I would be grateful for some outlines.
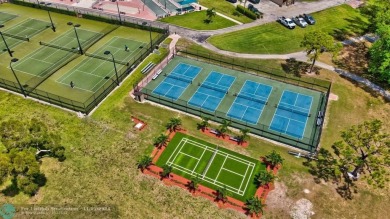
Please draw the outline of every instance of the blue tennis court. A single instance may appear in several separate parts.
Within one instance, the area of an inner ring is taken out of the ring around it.
[[[201,72],[202,68],[182,63],[179,63],[169,74],[165,74],[166,78],[153,90],[153,93],[170,98],[176,100],[180,97],[185,90],[192,82],[195,77]]]
[[[270,126],[270,129],[282,133],[301,139],[304,134],[307,121],[310,115],[310,111],[313,99],[313,97],[286,90],[283,93],[277,108]]]
[[[269,97],[272,90],[271,86],[266,85],[248,80],[244,84],[239,93],[237,94],[234,102],[228,111],[227,116],[246,122],[253,124],[257,124],[262,112],[264,108],[267,103]]]
[[[214,112],[218,107],[220,103],[227,93],[231,86],[235,80],[235,77],[217,72],[212,71],[205,80],[199,87],[195,93],[189,101],[189,104]]]

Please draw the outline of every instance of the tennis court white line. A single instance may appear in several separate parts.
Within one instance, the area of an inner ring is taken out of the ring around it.
[[[35,60],[41,62],[46,63],[50,65],[54,64],[56,63],[46,62],[46,61],[33,58],[31,58],[29,59]]]
[[[244,177],[245,175],[240,174],[231,170],[227,169],[223,167],[220,169],[223,170],[230,172],[239,176]],[[248,165],[247,168],[249,167]]]
[[[76,86],[74,88],[82,90],[87,92],[94,93],[94,92],[88,90],[78,87],[77,88],[77,83]],[[62,84],[66,86],[70,86],[71,85],[61,82],[57,82],[56,80],[56,83]]]
[[[185,138],[182,138],[178,145],[175,147],[175,149],[170,156],[168,160],[168,162],[171,162],[172,164],[172,161],[170,161],[173,155],[174,153],[175,155],[176,150],[183,145],[181,145],[185,140]]]
[[[302,135],[302,139],[304,137],[307,125],[307,123],[309,119],[308,117],[305,122],[304,129]],[[308,96],[311,97],[311,104],[310,105],[309,112],[310,114],[311,110],[313,103],[313,97],[312,96]],[[303,95],[306,96],[308,95]]]
[[[228,155],[226,156],[225,157],[224,162],[223,162],[217,175],[215,179],[214,178],[214,182],[217,180],[220,174],[220,173],[222,170],[227,159],[228,159]]]
[[[245,160],[241,158],[234,155],[229,154],[220,150],[217,150],[220,155],[224,156],[229,155],[229,158],[235,160],[239,162],[247,165],[251,165],[255,166],[255,164],[253,162]],[[204,148],[205,145],[202,144],[195,141],[193,141],[189,139],[187,139],[187,142],[191,142],[189,143],[200,148]],[[207,150],[215,153],[216,149],[208,147]]]
[[[218,150],[214,151],[213,155],[211,159],[211,161],[210,159],[207,167],[206,170],[203,171],[202,176],[203,174],[202,178],[204,178],[206,175],[210,167],[214,160],[214,159],[218,153]],[[215,180],[214,181],[215,183]]]
[[[180,154],[182,154],[186,156],[190,157],[194,159],[198,160],[200,159],[186,153],[180,151]]]
[[[175,161],[178,155],[181,151],[184,146],[187,142],[187,139],[181,139],[184,140],[183,143],[180,148],[178,152],[171,163],[173,163],[173,161]]]
[[[242,196],[243,195],[245,191],[243,191],[231,186],[218,181],[215,181],[209,177],[205,176],[202,180],[217,186],[223,187],[221,186],[226,186],[227,190],[233,192]],[[192,176],[201,176],[200,174],[196,174],[192,175],[191,172],[192,171],[188,169],[173,163],[171,166],[174,168],[179,170]]]
[[[246,178],[249,167],[248,165],[246,169],[244,176],[243,174],[244,179]],[[240,190],[242,186],[244,180],[242,180],[239,188]],[[252,168],[254,168],[253,166]],[[249,176],[249,178],[250,178],[250,177]]]
[[[193,170],[192,173],[193,175],[193,173],[196,169],[200,161],[203,157],[203,156],[207,149],[207,147],[206,145],[206,149],[204,149],[202,154],[200,158],[199,157],[198,161]]]
[[[249,184],[249,182],[253,174],[253,172],[255,168],[255,166],[252,166],[252,169],[247,181],[247,183],[245,187],[244,191],[246,191]],[[244,179],[245,181],[245,178]],[[241,190],[241,187],[240,188]]]

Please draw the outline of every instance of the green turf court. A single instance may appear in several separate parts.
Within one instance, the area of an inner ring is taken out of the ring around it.
[[[4,24],[4,23],[17,17],[19,16],[17,15],[4,12],[0,12],[0,24]]]
[[[204,62],[176,55],[163,70],[162,74],[147,84],[142,90],[147,99],[193,114],[205,116],[215,121],[220,121],[224,119],[231,121],[233,126],[237,128],[248,128],[253,133],[276,140],[295,146],[301,142],[303,149],[310,151],[318,132],[317,115],[320,110],[321,104],[325,96],[322,92],[250,74]],[[190,69],[199,69],[199,73],[193,78],[191,83],[185,82],[179,77],[173,78],[169,75],[185,74],[180,77],[188,78],[194,72]],[[205,82],[208,87],[204,87]]]
[[[204,185],[213,189],[221,188],[225,186],[228,191],[230,196],[242,201],[252,197],[256,191],[257,187],[254,183],[254,177],[260,170],[264,170],[265,166],[258,160],[248,157],[203,141],[181,133],[175,135],[157,162],[158,167],[166,164],[172,166],[173,172],[189,179],[197,176],[202,180],[200,184]]]
[[[124,38],[114,37],[102,47],[91,53],[87,53],[89,57],[56,80],[56,82],[68,86],[72,81],[75,85],[74,88],[93,93],[100,89],[108,80],[116,80],[115,70],[113,64],[111,55],[104,55],[104,51],[110,51],[116,61],[116,66],[118,71],[124,68],[126,64],[134,57],[138,55],[147,44],[146,43]],[[127,46],[127,50],[125,50],[125,46]]]
[[[33,19],[28,19],[10,27],[9,27],[3,31],[2,32],[7,43],[7,44],[11,49],[26,41],[43,31],[49,27],[50,23],[41,20]],[[0,52],[7,52],[6,47],[2,39],[0,42]]]

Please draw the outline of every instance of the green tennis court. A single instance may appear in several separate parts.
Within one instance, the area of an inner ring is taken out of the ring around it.
[[[230,192],[230,196],[243,201],[253,196],[257,188],[254,182],[254,178],[260,169],[265,169],[265,166],[260,163],[260,161],[251,158],[208,143],[181,133],[177,133],[164,151],[157,163],[160,166],[166,164],[172,167],[174,172],[189,179],[194,177],[198,177],[202,180],[201,184],[214,189],[225,187]]]
[[[91,57],[86,58],[83,62],[77,65],[55,81],[58,83],[69,86],[72,81],[74,84],[74,88],[89,92],[95,92],[109,80],[116,80],[115,70],[111,55],[104,55],[104,51],[110,51],[114,58],[115,58],[117,70],[119,71],[124,68],[131,59],[136,56],[146,45],[146,43],[141,42],[130,39],[127,39],[118,37],[114,37],[102,47],[91,53],[86,53],[86,55]]]
[[[4,23],[17,17],[19,15],[9,14],[11,13],[0,12],[0,24],[4,24]]]
[[[35,19],[28,19],[21,22],[14,26],[8,28],[3,31],[2,32],[9,48],[13,48],[17,46],[25,41],[29,41],[29,39],[38,34],[49,27],[50,23],[43,21]],[[4,43],[2,39],[0,42],[0,48],[1,52],[3,52],[7,51]]]

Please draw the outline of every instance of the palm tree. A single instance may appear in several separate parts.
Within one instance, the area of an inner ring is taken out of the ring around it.
[[[272,168],[273,168],[278,165],[281,164],[279,165],[283,164],[284,159],[281,156],[281,155],[274,150],[270,153],[271,154],[265,156],[265,161],[270,164]]]
[[[263,214],[263,209],[266,205],[262,203],[262,201],[256,196],[247,200],[245,204],[249,214],[251,215],[255,214],[257,217],[259,214],[259,213]]]
[[[201,183],[201,178],[200,180],[199,175],[196,175],[198,176],[192,178],[191,182],[189,182],[188,186],[191,191],[196,191],[198,188],[200,181]]]
[[[180,129],[180,127],[182,124],[182,122],[180,118],[170,118],[169,122],[166,124],[166,128],[169,129],[170,132],[173,132],[179,129]]]
[[[207,9],[206,13],[207,19],[206,19],[209,23],[212,22],[212,18],[216,16],[216,12],[214,6],[213,8]]]
[[[168,140],[168,136],[163,134],[161,134],[161,135],[155,138],[154,141],[154,146],[155,144],[158,148],[162,148],[160,147],[165,146]]]
[[[138,168],[140,168],[143,173],[144,170],[145,169],[152,164],[152,158],[150,156],[146,155],[142,156],[138,161],[137,164]]]
[[[241,144],[245,142],[248,137],[249,139],[249,135],[247,134],[251,131],[247,128],[242,128],[244,129],[240,129],[240,133],[242,133],[238,136],[239,142],[237,143]]]
[[[259,188],[261,186],[267,185],[272,182],[274,181],[275,177],[271,172],[264,170],[265,171],[260,171],[255,177],[255,182]]]
[[[231,122],[227,120],[223,120],[221,125],[217,128],[217,131],[220,133],[218,134],[224,138],[226,133],[230,131],[228,127],[231,123]]]
[[[161,173],[161,177],[163,178],[168,177],[169,179],[169,175],[172,171],[172,167],[170,165],[164,164],[162,167],[163,171]]]
[[[222,202],[226,202],[227,200],[228,192],[225,184],[224,187],[219,188],[215,191],[217,192],[216,199],[222,201]]]
[[[198,125],[198,129],[201,129],[202,131],[206,131],[205,130],[209,125],[209,118],[207,117],[202,116],[201,118],[202,120],[201,122],[196,125]]]

